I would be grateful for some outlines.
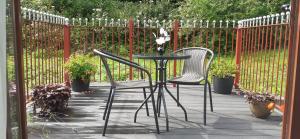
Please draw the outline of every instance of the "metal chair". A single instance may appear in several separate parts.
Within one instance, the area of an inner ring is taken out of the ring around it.
[[[146,107],[147,115],[149,116],[148,106],[147,104],[147,100],[150,96],[152,100],[155,122],[158,135],[160,133],[159,128],[158,121],[156,113],[153,87],[152,82],[152,80],[150,72],[136,63],[132,62],[128,60],[112,54],[104,51],[102,50],[97,50],[93,49],[95,54],[100,56],[102,62],[106,70],[108,79],[109,79],[111,86],[109,95],[105,110],[104,112],[103,119],[105,122],[102,135],[105,136],[107,126],[113,101],[114,100],[114,96],[117,90],[131,89],[135,89],[140,88],[138,89],[143,89],[144,96],[144,100],[145,99],[143,103],[146,103]],[[129,81],[117,82],[113,79],[109,65],[107,61],[107,59],[118,62],[137,69],[142,72],[141,73],[141,80]],[[150,94],[147,99],[146,98],[146,88],[150,88]],[[143,73],[148,76],[148,80],[144,79],[144,75]]]
[[[204,85],[204,125],[206,125],[206,105],[207,89],[207,85],[209,89],[209,93],[211,110],[213,113],[213,107],[211,89],[211,85],[209,81],[208,80],[208,72],[210,68],[210,66],[213,60],[214,55],[213,51],[210,50],[205,48],[196,47],[192,47],[190,48],[186,48],[173,52],[176,53],[182,53],[187,55],[191,55],[191,58],[184,60],[184,63],[183,63],[181,76],[168,80],[169,84],[170,83],[176,84],[177,88],[177,99],[179,102],[179,84],[184,85]],[[204,84],[202,83],[204,80]]]

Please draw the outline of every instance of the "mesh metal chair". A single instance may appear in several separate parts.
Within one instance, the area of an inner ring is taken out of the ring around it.
[[[104,126],[102,135],[105,136],[105,134],[109,118],[112,105],[114,98],[114,96],[117,90],[131,89],[135,89],[140,88],[138,89],[143,89],[144,96],[144,100],[143,104],[146,103],[146,108],[147,114],[149,117],[148,104],[147,106],[147,101],[151,96],[153,108],[155,121],[157,132],[158,133],[160,132],[159,129],[158,121],[156,113],[154,95],[153,96],[154,91],[153,89],[152,80],[150,72],[136,63],[132,62],[128,60],[112,54],[104,51],[102,50],[97,50],[93,49],[95,54],[100,56],[102,62],[106,70],[108,79],[109,79],[111,86],[109,95],[103,117],[103,120],[105,120],[105,124]],[[141,73],[141,80],[129,81],[117,82],[113,79],[109,65],[107,59],[118,62],[137,69],[142,72]],[[151,94],[146,99],[146,88],[149,88]],[[147,80],[143,78],[144,73],[148,76]]]
[[[208,80],[208,72],[214,56],[213,51],[209,50],[210,49],[196,47],[192,47],[190,48],[185,48],[177,51],[174,53],[182,53],[186,55],[191,55],[191,58],[185,60],[182,67],[182,71],[181,76],[168,80],[169,83],[173,83],[177,85],[177,99],[179,102],[179,84],[186,85],[204,85],[204,125],[206,125],[206,103],[207,91],[207,87],[208,85],[210,101],[211,111],[213,111],[212,97],[211,90],[211,85],[209,81]],[[202,83],[204,80],[204,84]]]

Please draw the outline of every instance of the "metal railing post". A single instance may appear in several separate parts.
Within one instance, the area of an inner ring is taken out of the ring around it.
[[[69,59],[71,51],[70,42],[71,44],[70,39],[70,26],[68,22],[68,19],[65,19],[64,32],[64,60],[66,63],[68,59]],[[68,73],[66,72],[64,72],[64,81],[67,86],[70,86],[70,82]]]
[[[132,58],[133,52],[133,42],[134,26],[134,22],[132,17],[131,17],[128,24],[129,30],[129,52],[130,50],[129,55],[130,61],[133,61],[133,56]],[[130,67],[129,72],[129,79],[132,80],[133,78],[133,71],[132,67]]]
[[[174,39],[173,38],[174,44],[173,51],[175,52],[177,50],[178,46],[178,38],[179,26],[179,22],[180,21],[176,20],[175,19],[173,27]],[[174,61],[174,66],[173,71],[174,77],[176,77],[177,71],[177,63],[175,59]]]
[[[235,79],[234,84],[235,88],[239,88],[240,72],[241,57],[242,41],[242,29],[238,27],[237,30],[236,41],[236,45],[235,60],[237,68],[236,76]]]

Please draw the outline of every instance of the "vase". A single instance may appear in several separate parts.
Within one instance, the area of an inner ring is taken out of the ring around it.
[[[159,46],[157,49],[157,50],[159,54],[159,55],[163,55],[165,51],[163,47],[164,46]]]

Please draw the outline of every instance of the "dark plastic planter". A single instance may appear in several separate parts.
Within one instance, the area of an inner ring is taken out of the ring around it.
[[[85,80],[77,79],[76,80],[72,80],[71,87],[72,87],[72,91],[78,92],[87,91],[89,88],[90,81],[89,80]]]
[[[214,91],[215,93],[224,94],[231,94],[234,82],[234,77],[229,77],[221,78],[213,76],[213,83]]]

